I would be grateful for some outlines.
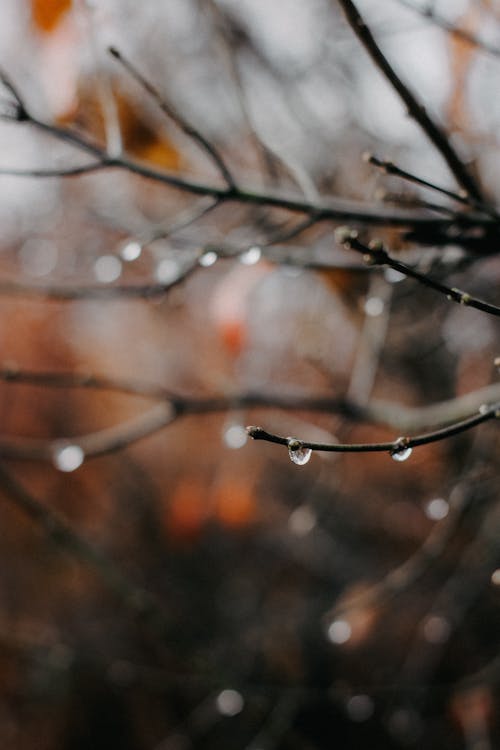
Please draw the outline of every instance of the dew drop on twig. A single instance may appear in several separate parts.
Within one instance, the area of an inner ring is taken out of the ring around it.
[[[402,462],[407,460],[411,455],[413,449],[407,445],[407,439],[403,437],[399,437],[395,442],[395,447],[391,452],[391,456],[395,461]]]
[[[309,448],[304,447],[302,443],[298,439],[294,438],[288,438],[288,450],[291,461],[297,465],[301,466],[307,464],[310,459],[313,451]]]

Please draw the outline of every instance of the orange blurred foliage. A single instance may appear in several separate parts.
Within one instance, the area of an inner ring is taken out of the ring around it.
[[[71,8],[72,4],[72,0],[31,0],[31,14],[34,24],[38,31],[45,33],[50,33],[54,31],[65,15]]]
[[[171,496],[167,499],[163,521],[167,531],[174,538],[187,541],[192,540],[201,530],[207,519],[209,512],[206,486],[200,479],[190,478],[182,478],[177,484]]]
[[[183,165],[182,158],[176,147],[167,136],[156,127],[149,116],[140,111],[138,105],[129,99],[126,94],[112,89],[112,93],[116,109],[117,117],[124,150],[129,154],[171,171],[179,171]],[[106,134],[106,124],[95,81],[87,79],[80,79],[73,104],[70,109],[57,118],[60,125],[75,125],[94,135],[97,140],[104,141]]]
[[[245,527],[256,519],[256,505],[254,492],[247,478],[240,479],[235,477],[230,478],[226,478],[214,488],[214,507],[215,514],[222,525],[233,529]]]

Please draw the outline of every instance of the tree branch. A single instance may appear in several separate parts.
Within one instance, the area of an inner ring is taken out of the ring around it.
[[[500,316],[500,306],[486,302],[464,291],[445,285],[426,274],[420,272],[390,256],[380,241],[374,240],[368,245],[361,243],[357,238],[357,232],[346,228],[339,228],[336,232],[336,239],[346,248],[350,248],[362,254],[368,263],[384,266],[394,269],[408,277],[415,279],[419,284],[439,292],[449,300],[468,307],[474,308],[494,316]]]
[[[397,74],[381,50],[352,0],[337,0],[341,7],[352,30],[362,44],[374,63],[392,86],[406,106],[409,114],[418,124],[442,156],[460,185],[475,199],[483,202],[482,191],[460,158],[451,145],[443,129],[435,123],[416,96]]]
[[[161,96],[157,90],[135,67],[119,50],[114,47],[110,47],[109,52],[147,93],[152,97],[164,114],[165,114],[178,126],[180,130],[205,151],[214,163],[226,183],[230,189],[235,187],[235,181],[223,158],[214,145],[207,140],[200,132],[189,123]]]

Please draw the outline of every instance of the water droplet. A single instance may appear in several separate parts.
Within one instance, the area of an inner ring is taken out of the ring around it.
[[[347,701],[346,707],[347,713],[350,719],[356,722],[363,722],[367,720],[372,716],[374,709],[373,701],[368,695],[362,694],[351,696],[351,698]]]
[[[120,277],[122,270],[122,265],[120,259],[113,255],[103,255],[96,260],[94,264],[94,273],[97,279],[101,283],[110,283],[116,280]]]
[[[244,709],[244,700],[242,695],[237,691],[233,689],[225,689],[220,692],[216,698],[216,705],[217,709],[221,715],[230,717],[238,714]]]
[[[384,271],[384,277],[386,281],[392,284],[401,282],[406,278],[404,274],[397,270],[388,266]]]
[[[428,502],[425,508],[425,514],[430,520],[434,520],[436,521],[441,520],[447,516],[449,511],[449,504],[445,499],[441,498],[435,498]]]
[[[245,445],[248,439],[248,434],[246,429],[241,424],[230,424],[225,430],[223,434],[223,441],[228,448],[235,449],[240,449]]]
[[[155,278],[158,283],[167,285],[175,282],[179,278],[180,272],[179,264],[173,258],[163,258],[158,264],[155,269]]]
[[[500,586],[500,568],[496,568],[498,569],[494,570],[491,576],[491,583],[496,586]]]
[[[425,639],[430,643],[437,644],[441,644],[446,642],[450,636],[451,628],[449,621],[445,618],[437,615],[431,615],[426,618],[423,624],[423,631]]]
[[[36,277],[42,277],[51,273],[56,266],[58,257],[58,250],[56,245],[48,240],[41,239],[29,238],[22,246],[19,252],[20,261],[24,272]]]
[[[62,472],[71,472],[77,469],[83,464],[85,457],[83,449],[78,444],[60,443],[56,443],[53,448],[53,462],[55,467]]]
[[[142,252],[142,247],[140,243],[136,241],[130,241],[122,247],[120,251],[120,255],[123,261],[130,262],[137,260],[140,256]]]
[[[312,450],[303,446],[302,442],[295,438],[288,438],[288,448],[289,456],[292,462],[296,464],[301,466],[307,464],[310,459],[312,454]]]
[[[349,622],[345,620],[339,619],[334,621],[329,625],[327,633],[328,638],[333,644],[340,645],[346,643],[350,638],[352,634],[352,628]]]
[[[242,264],[251,266],[257,264],[261,258],[262,254],[261,249],[257,246],[251,246],[248,250],[244,252],[239,256],[239,260]]]
[[[209,267],[215,264],[218,259],[218,254],[214,251],[208,251],[203,253],[197,262],[203,267]]]
[[[379,316],[383,313],[384,309],[384,302],[381,298],[377,297],[370,297],[365,300],[364,306],[364,310],[366,314],[371,317],[375,317]]]
[[[391,457],[396,461],[401,462],[405,461],[409,458],[412,453],[412,448],[407,445],[408,438],[400,437],[395,442],[395,446],[391,452]]]
[[[296,508],[289,516],[288,523],[289,528],[292,533],[299,537],[305,536],[313,530],[316,525],[317,521],[316,515],[310,507],[306,505],[303,505]]]

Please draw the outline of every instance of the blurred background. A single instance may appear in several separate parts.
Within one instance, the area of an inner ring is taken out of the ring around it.
[[[2,480],[0,510],[0,737],[2,748],[162,750],[216,749],[281,750],[414,747],[487,750],[500,742],[498,706],[500,596],[497,432],[493,424],[414,451],[408,461],[395,462],[386,454],[314,454],[306,466],[293,465],[285,447],[247,440],[245,425],[258,424],[274,432],[322,442],[395,440],[394,430],[352,422],[338,415],[301,410],[224,408],[217,414],[193,413],[126,447],[98,457],[56,452],[84,436],[140,418],[153,406],[145,396],[108,389],[51,387],[49,379],[16,383],[19,372],[90,375],[149,384],[190,399],[242,394],[347,396],[363,405],[377,398],[419,408],[477,390],[498,381],[499,331],[495,319],[449,301],[393,273],[359,267],[359,257],[337,246],[330,224],[317,224],[287,240],[299,218],[281,209],[221,204],[169,188],[120,169],[67,178],[0,176],[1,443],[30,438],[46,441],[49,460],[7,460],[6,468],[33,498],[114,562],[97,564],[24,512],[17,494]],[[114,45],[181,115],[216,145],[239,184],[257,191],[290,195],[319,203],[327,196],[364,202],[382,212],[437,198],[430,192],[377,170],[360,158],[366,149],[451,190],[457,189],[445,165],[372,64],[332,0],[260,0],[86,0],[3,0],[0,10],[0,64],[36,118],[80,133],[116,153],[204,184],[223,184],[212,162],[108,52]],[[423,2],[359,0],[360,10],[389,59],[445,129],[492,201],[498,201],[500,98],[500,5],[494,0]],[[430,271],[449,261],[449,284],[496,301],[500,268],[495,252],[462,265],[463,247],[416,246],[397,229],[375,229],[393,250]],[[0,169],[64,169],[87,162],[85,154],[29,124],[0,122]],[[448,24],[482,39],[490,52],[445,31]],[[152,288],[149,300],[119,292],[133,285]],[[10,111],[13,96],[3,88],[0,111]],[[125,579],[110,587],[115,564]],[[60,300],[64,288],[80,299]]]

